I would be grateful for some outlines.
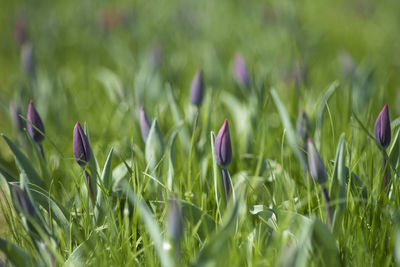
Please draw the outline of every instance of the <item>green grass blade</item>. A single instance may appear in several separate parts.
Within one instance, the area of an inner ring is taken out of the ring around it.
[[[336,202],[334,210],[332,227],[334,232],[337,232],[340,228],[342,224],[342,220],[344,211],[346,205],[345,200],[346,202],[346,179],[345,174],[346,176],[345,167],[345,136],[346,135],[342,134],[339,141],[336,153],[333,177],[331,185],[330,190],[331,201]]]
[[[20,247],[0,237],[0,249],[6,256],[8,260],[16,266],[18,267],[35,266],[41,266],[33,257]]]
[[[2,135],[9,147],[14,156],[15,159],[18,167],[23,174],[33,183],[43,188],[44,188],[44,184],[42,180],[37,172],[29,160],[24,154],[18,147],[18,146],[7,137],[4,135]]]
[[[286,130],[286,134],[290,145],[292,150],[297,158],[300,164],[302,169],[306,172],[308,170],[307,163],[305,156],[305,155],[300,149],[301,146],[298,142],[298,138],[293,126],[290,120],[290,118],[285,108],[278,95],[274,89],[271,89],[271,94],[279,113],[283,125]],[[303,181],[305,185],[306,183],[306,179],[303,175]]]

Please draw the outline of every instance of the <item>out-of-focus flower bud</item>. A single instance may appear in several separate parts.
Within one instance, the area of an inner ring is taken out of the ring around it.
[[[21,67],[23,72],[32,77],[35,73],[35,61],[32,44],[28,42],[26,42],[22,45],[21,50]]]
[[[142,138],[144,142],[146,142],[151,126],[150,120],[149,119],[143,107],[141,107],[140,110],[140,125]]]
[[[302,109],[299,114],[297,121],[297,132],[300,138],[301,138],[305,143],[308,137],[308,133],[310,128],[310,124],[307,116],[304,110]]]
[[[204,90],[203,71],[200,69],[199,69],[191,82],[190,91],[191,102],[195,105],[199,107],[202,103],[204,96]]]
[[[20,17],[16,19],[14,23],[14,39],[18,46],[22,46],[27,40],[27,27],[25,19],[21,17]]]
[[[169,210],[167,220],[167,230],[169,235],[171,239],[175,241],[179,241],[182,237],[184,224],[182,215],[181,210],[177,201],[176,199],[170,201]]]
[[[248,88],[250,87],[250,80],[246,64],[242,55],[243,54],[237,53],[236,52],[234,59],[234,72],[235,78],[238,84],[243,87]]]
[[[317,183],[322,184],[326,183],[327,177],[327,172],[324,164],[313,142],[311,138],[308,138],[308,148],[307,146],[308,157],[309,171],[311,175]]]

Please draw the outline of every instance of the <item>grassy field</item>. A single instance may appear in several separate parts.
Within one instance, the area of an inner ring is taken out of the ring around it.
[[[400,144],[400,36],[400,3],[394,0],[372,1],[353,0],[349,1],[242,1],[236,0],[206,1],[92,1],[6,0],[0,7],[0,137],[0,259],[7,264],[18,266],[393,266],[400,265],[400,195],[399,184]],[[374,125],[385,103],[388,107],[391,129],[379,128],[387,138],[391,131],[390,145],[386,146],[376,140]],[[195,105],[191,96],[192,81],[200,68],[203,76],[204,99]],[[31,99],[44,125],[44,141],[31,134],[42,129],[27,116]],[[228,123],[233,157],[230,164],[226,130],[218,134],[226,119]],[[307,115],[309,123],[299,120],[302,109]],[[73,130],[78,121],[83,131]],[[148,122],[144,118],[141,107],[147,112]]]

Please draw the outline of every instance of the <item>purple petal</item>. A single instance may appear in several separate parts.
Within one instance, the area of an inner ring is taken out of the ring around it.
[[[33,100],[30,100],[29,106],[28,108],[27,119],[30,123],[27,124],[27,128],[30,135],[34,141],[39,143],[43,141],[44,137],[40,132],[35,129],[31,124],[29,124],[32,123],[35,127],[43,133],[45,133],[44,127],[42,121],[33,104]]]

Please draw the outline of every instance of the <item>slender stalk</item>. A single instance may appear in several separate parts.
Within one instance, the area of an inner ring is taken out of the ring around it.
[[[330,200],[327,189],[326,189],[325,185],[322,185],[322,191],[325,203],[326,208],[327,218],[328,227],[331,229],[332,227],[332,221],[330,205]]]
[[[390,181],[390,170],[386,160],[385,151],[383,152],[382,161],[382,169],[384,174],[383,175],[383,187],[385,190]]]
[[[39,146],[39,151],[43,159],[44,160],[45,160],[45,156],[44,151],[42,144],[43,143],[39,143],[38,148]]]
[[[90,175],[85,169],[85,174],[87,185],[88,185],[89,193],[93,206],[95,205],[95,197],[93,189],[92,180]]]
[[[187,180],[188,192],[191,192],[191,169],[192,155],[194,147],[195,141],[195,135],[197,127],[198,117],[198,112],[196,112],[195,117],[196,115],[193,127],[192,136],[190,144],[189,154],[188,163],[188,173]]]
[[[230,193],[230,189],[229,174],[227,168],[222,168],[222,176],[223,180],[224,188],[226,203],[228,203]]]

